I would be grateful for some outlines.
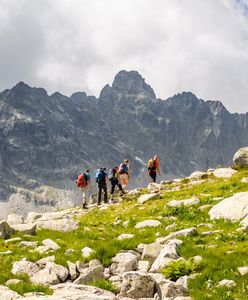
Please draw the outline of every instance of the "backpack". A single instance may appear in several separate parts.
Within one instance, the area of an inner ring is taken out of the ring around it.
[[[113,181],[115,179],[114,170],[112,167],[110,170],[109,168],[109,173],[108,177],[110,181]]]
[[[153,159],[149,159],[147,166],[147,169],[150,170],[151,170],[155,168],[154,164],[154,160]]]
[[[79,175],[76,182],[77,182],[78,189],[79,188],[86,187],[88,183],[88,179],[86,174],[84,173],[83,173]]]
[[[128,167],[127,164],[123,163],[121,164],[120,165],[118,169],[118,173],[121,174],[125,174],[126,173],[127,175],[128,171]]]
[[[105,182],[106,176],[106,174],[104,170],[102,169],[98,169],[95,176],[96,182]]]

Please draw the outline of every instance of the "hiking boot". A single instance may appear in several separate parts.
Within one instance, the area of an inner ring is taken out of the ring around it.
[[[97,205],[100,206],[102,204],[99,202],[97,202]]]
[[[88,209],[87,204],[85,203],[83,203],[83,207],[82,205],[83,209]]]

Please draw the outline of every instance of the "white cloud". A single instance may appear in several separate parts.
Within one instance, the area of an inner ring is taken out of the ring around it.
[[[246,83],[248,76],[248,20],[246,16],[248,0],[132,0],[11,0],[0,0],[0,68],[0,90],[10,87],[20,80],[25,80],[29,85],[43,86],[50,92],[57,90],[68,95],[75,91],[82,90],[98,96],[101,89],[106,83],[111,83],[115,74],[121,69],[138,70],[155,91],[157,97],[164,99],[184,90],[191,91],[203,99],[221,100],[231,111],[248,112],[248,87]]]

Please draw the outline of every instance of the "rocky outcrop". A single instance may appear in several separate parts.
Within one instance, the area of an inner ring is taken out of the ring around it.
[[[228,219],[234,221],[236,221],[244,219],[248,214],[248,192],[242,192],[240,193],[234,194],[234,195],[221,201],[210,209],[209,214],[211,219],[221,219],[219,218]]]
[[[1,238],[5,239],[10,237],[10,236],[14,231],[8,224],[6,221],[0,220],[0,238]]]

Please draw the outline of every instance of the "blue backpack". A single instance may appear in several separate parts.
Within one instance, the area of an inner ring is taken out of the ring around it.
[[[95,176],[96,182],[105,182],[106,176],[106,175],[105,171],[101,168],[102,169],[98,169]]]

